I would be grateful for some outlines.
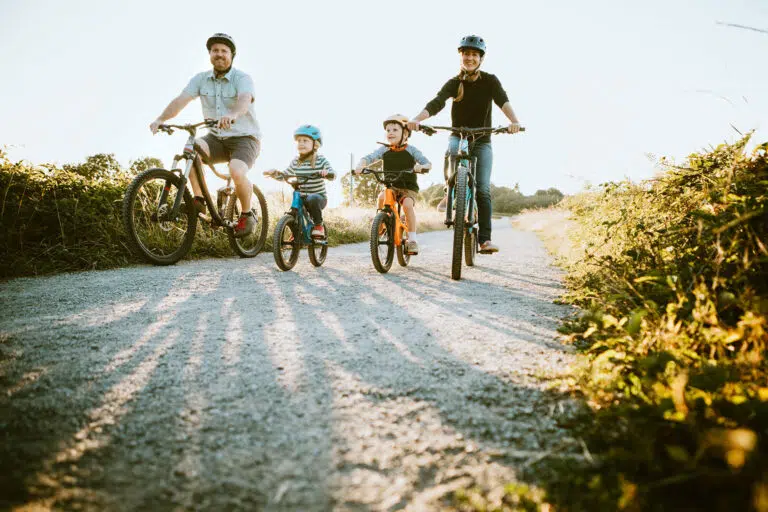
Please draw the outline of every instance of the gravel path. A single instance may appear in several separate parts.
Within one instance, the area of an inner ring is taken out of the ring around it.
[[[560,275],[534,234],[513,229],[507,219],[495,222],[494,239],[502,251],[494,256],[479,256],[478,268],[465,269],[462,282],[450,281],[450,232],[444,231],[420,235],[421,252],[405,270],[395,263],[388,275],[373,270],[366,243],[331,249],[325,267],[314,269],[304,253],[292,272],[278,272],[270,253],[250,260],[231,259],[184,262],[172,267],[141,267],[14,280],[0,285],[0,508],[125,510],[152,509],[343,510],[434,510],[456,488],[475,485],[489,490],[526,476],[522,470],[563,441],[554,420],[568,400],[546,389],[549,375],[563,371],[575,356],[555,341],[555,328],[569,309],[551,302],[561,292]]]

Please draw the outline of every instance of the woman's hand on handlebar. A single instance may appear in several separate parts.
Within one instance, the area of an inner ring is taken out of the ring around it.
[[[510,123],[507,129],[508,133],[512,134],[517,133],[523,130],[519,122],[517,123]]]

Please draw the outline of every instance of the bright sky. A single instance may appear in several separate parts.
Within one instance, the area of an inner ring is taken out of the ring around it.
[[[197,0],[174,1],[0,0],[0,144],[11,145],[10,157],[34,162],[75,163],[96,152],[114,153],[123,165],[143,156],[157,156],[169,166],[172,155],[180,151],[185,136],[151,135],[148,126],[195,73],[211,68],[204,42],[214,31],[230,33],[239,46],[234,65],[252,75],[256,88],[255,109],[264,134],[262,154],[250,176],[270,190],[280,186],[261,177],[262,169],[285,167],[296,152],[291,133],[299,124],[312,123],[322,128],[325,144],[322,151],[338,171],[348,171],[352,152],[356,159],[375,149],[384,136],[380,120],[395,112],[416,115],[460,66],[455,46],[464,34],[475,33],[485,38],[489,49],[482,69],[498,75],[527,133],[494,137],[494,184],[512,186],[518,181],[524,193],[551,187],[574,193],[586,184],[624,178],[643,179],[655,172],[648,154],[681,158],[694,151],[738,137],[731,124],[742,131],[757,129],[756,141],[768,141],[768,68],[763,64],[768,50],[768,34],[717,24],[723,22],[768,29],[768,2],[761,0],[652,0],[641,2],[551,0],[543,2],[508,0],[379,2],[323,0],[201,2]],[[410,141],[436,164],[432,173],[419,179],[423,187],[442,180],[442,159],[448,136],[416,134]],[[175,121],[196,123],[203,116],[196,100]],[[449,105],[429,124],[450,124]],[[330,188],[332,205],[342,198],[338,179]],[[506,119],[494,106],[494,125]]]

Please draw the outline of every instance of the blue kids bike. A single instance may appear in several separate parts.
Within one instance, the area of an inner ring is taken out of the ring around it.
[[[291,270],[298,261],[300,251],[305,245],[308,249],[309,259],[313,266],[320,267],[325,261],[328,249],[327,236],[323,239],[313,239],[311,233],[313,226],[313,222],[304,204],[304,199],[307,194],[300,192],[299,186],[309,180],[321,177],[320,173],[314,173],[302,176],[287,176],[280,172],[265,171],[264,175],[280,181],[284,181],[293,187],[294,191],[290,209],[278,222],[275,229],[273,240],[273,251],[276,264],[283,271]]]

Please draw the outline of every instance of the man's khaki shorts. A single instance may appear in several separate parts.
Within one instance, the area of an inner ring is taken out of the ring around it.
[[[202,155],[204,161],[211,164],[222,163],[228,163],[232,160],[237,159],[243,161],[249,169],[253,166],[260,152],[260,140],[250,136],[232,137],[221,139],[210,133],[201,138],[208,146],[210,153],[207,159]]]

